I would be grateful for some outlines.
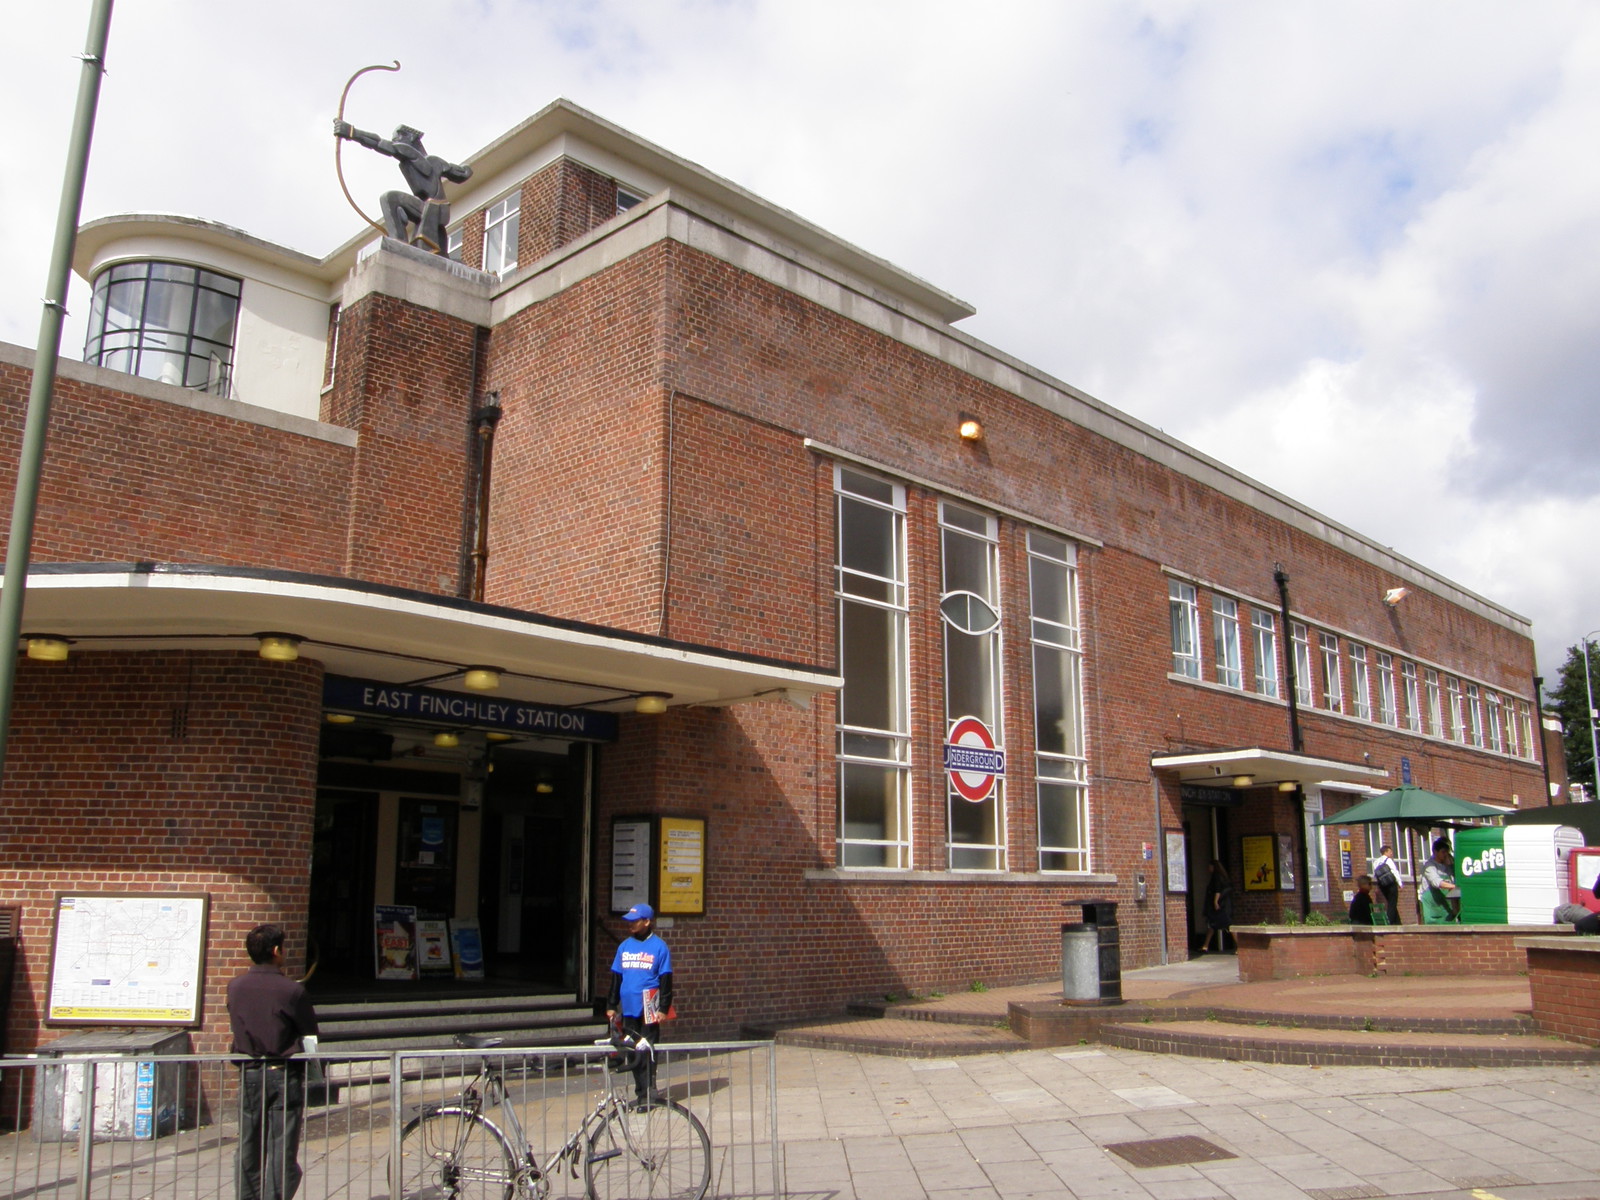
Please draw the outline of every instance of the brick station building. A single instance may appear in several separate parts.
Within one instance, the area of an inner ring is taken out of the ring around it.
[[[65,641],[65,661],[22,660],[0,827],[0,904],[20,908],[22,943],[7,1048],[45,1041],[56,895],[181,892],[210,898],[199,1050],[224,1046],[223,988],[253,922],[276,919],[291,932],[291,960],[360,991],[404,988],[374,980],[373,905],[481,922],[490,975],[596,997],[629,900],[646,895],[669,915],[684,1035],[728,1035],[745,1023],[835,1011],[856,996],[1038,979],[1058,969],[1059,927],[1083,900],[1116,900],[1125,966],[1185,958],[1196,939],[1207,864],[1218,857],[1241,883],[1241,923],[1311,908],[1335,914],[1372,850],[1365,829],[1311,824],[1401,780],[1507,809],[1545,803],[1529,621],[961,331],[962,301],[568,102],[554,103],[469,159],[474,178],[452,192],[451,261],[367,232],[319,259],[195,218],[126,214],[82,229],[76,266],[96,291],[86,358],[61,364],[24,622],[42,654]],[[0,346],[6,471],[16,462],[32,352]]]

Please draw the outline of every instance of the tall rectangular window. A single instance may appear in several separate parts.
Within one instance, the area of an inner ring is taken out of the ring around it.
[[[1252,626],[1254,669],[1254,689],[1259,694],[1274,698],[1279,696],[1276,617],[1272,612],[1252,608]]]
[[[837,745],[839,826],[838,861],[842,867],[908,868],[911,864],[905,495],[902,487],[838,466],[835,475],[837,528],[838,659],[844,682],[838,701]]]
[[[1224,686],[1239,689],[1243,688],[1238,603],[1231,598],[1216,596],[1213,600],[1213,634],[1216,681]]]
[[[447,231],[447,238],[446,257],[453,261],[461,262],[464,244],[464,227],[458,226]]]
[[[1427,732],[1434,737],[1445,737],[1445,732],[1439,678],[1438,672],[1428,667],[1424,674],[1428,719]]]
[[[1478,685],[1467,682],[1465,689],[1466,740],[1468,744],[1480,747],[1485,745],[1482,704]]]
[[[1369,680],[1366,647],[1355,643],[1349,643],[1349,654],[1351,663],[1352,703],[1354,716],[1361,719],[1371,720],[1370,680]]]
[[[1342,679],[1338,637],[1327,633],[1318,633],[1323,675],[1322,706],[1330,711],[1343,711]]]
[[[1079,630],[1074,547],[1066,541],[1036,530],[1027,534],[1032,632],[1039,855],[1039,871],[1088,871],[1090,867],[1087,772],[1084,742],[1081,673],[1081,639]]]
[[[1376,666],[1378,681],[1378,720],[1382,723],[1393,726],[1398,724],[1396,687],[1393,656],[1380,650],[1376,655]]]
[[[1401,668],[1405,707],[1405,725],[1411,732],[1422,732],[1422,715],[1417,668],[1415,664],[1410,662],[1402,662]]]
[[[1456,677],[1447,677],[1446,686],[1448,697],[1448,731],[1446,736],[1452,740],[1463,742],[1467,741],[1466,728],[1464,719],[1460,683]]]
[[[940,505],[942,580],[940,610],[944,626],[946,741],[950,742],[959,722],[974,717],[986,726],[997,750],[1004,746],[1001,716],[1001,651],[997,531],[995,519],[942,501]],[[1004,780],[993,778],[983,797],[975,800],[965,795],[951,782],[948,787],[949,865],[952,870],[1005,870]]]
[[[1515,702],[1509,696],[1504,700],[1503,717],[1505,728],[1505,749],[1508,754],[1514,757],[1520,757],[1522,753],[1519,740],[1520,730],[1517,718]]]
[[[484,250],[483,270],[502,276],[518,266],[518,242],[520,222],[520,191],[514,191],[486,209],[485,217]]]
[[[1312,706],[1314,693],[1311,643],[1308,627],[1301,623],[1295,621],[1292,625],[1292,637],[1296,679],[1295,683],[1297,704],[1307,707]]]
[[[1410,882],[1414,879],[1415,873],[1410,840],[1406,835],[1406,829],[1390,822],[1366,825],[1368,850],[1367,855],[1369,863],[1379,855],[1382,846],[1387,845],[1394,847],[1394,857],[1400,869],[1400,875],[1403,881]]]
[[[1489,692],[1486,697],[1487,712],[1486,723],[1488,747],[1496,752],[1504,752],[1504,743],[1502,721],[1502,699],[1497,693]]]
[[[1518,719],[1522,734],[1521,742],[1522,748],[1521,754],[1525,758],[1532,759],[1536,757],[1534,737],[1534,728],[1529,704],[1525,702],[1518,702]]]
[[[1172,652],[1172,672],[1196,679],[1201,678],[1200,637],[1196,589],[1192,585],[1172,579],[1169,583],[1169,606]]]

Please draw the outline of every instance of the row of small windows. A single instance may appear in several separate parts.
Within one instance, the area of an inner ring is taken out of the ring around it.
[[[837,564],[840,669],[844,678],[837,728],[839,865],[908,870],[913,864],[914,815],[911,744],[905,488],[841,466],[836,468]],[[1084,872],[1090,869],[1087,779],[1082,717],[1081,656],[1074,549],[1066,540],[1029,529],[1027,590],[1032,644],[1035,804],[1038,870]],[[993,517],[945,500],[939,506],[944,712],[943,740],[961,719],[974,716],[989,727],[998,749],[1005,749],[1002,608],[998,523]],[[947,870],[1008,870],[1006,781],[1000,777],[981,801],[962,796],[946,776],[943,801]]]
[[[84,354],[85,362],[149,379],[224,396],[229,394],[242,281],[186,264],[148,260],[115,265],[96,275]]]
[[[1463,744],[1530,759],[1535,755],[1532,715],[1530,704],[1409,661],[1397,661],[1392,654],[1320,630],[1315,634],[1301,622],[1290,623],[1297,703]],[[1244,690],[1240,602],[1223,594],[1211,596],[1209,648],[1202,641],[1202,615],[1196,586],[1177,579],[1168,581],[1173,673],[1203,680],[1209,650],[1210,679],[1221,686]],[[1263,697],[1282,699],[1279,674],[1279,621],[1276,613],[1251,606],[1249,631],[1252,667],[1249,688]]]

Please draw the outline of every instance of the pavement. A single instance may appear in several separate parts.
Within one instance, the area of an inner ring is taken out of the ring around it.
[[[1600,1071],[1600,1065],[1473,1067],[1300,1066],[1186,1057],[1093,1045],[934,1057],[885,1056],[780,1044],[778,1051],[779,1123],[788,1193],[793,1200],[1005,1200],[1151,1197],[1155,1200],[1347,1200],[1400,1196],[1434,1200],[1600,1200]],[[1125,997],[1157,1002],[1218,991],[1239,1005],[1337,1019],[1393,1012],[1469,1023],[1511,1019],[1528,1004],[1525,978],[1486,977],[1468,981],[1342,977],[1240,984],[1230,955],[1125,974]],[[943,1008],[918,1022],[936,1040],[940,1023],[1003,1018],[1010,1001],[1049,997],[1050,984],[914,1000],[917,1009]]]

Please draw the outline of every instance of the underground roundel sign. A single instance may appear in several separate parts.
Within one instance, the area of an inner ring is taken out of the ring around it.
[[[967,716],[957,720],[952,727],[944,751],[944,765],[949,774],[951,785],[959,795],[970,802],[977,803],[987,799],[993,791],[996,778],[1005,774],[1005,756],[1002,750],[996,749],[994,738],[989,728],[977,717]]]

